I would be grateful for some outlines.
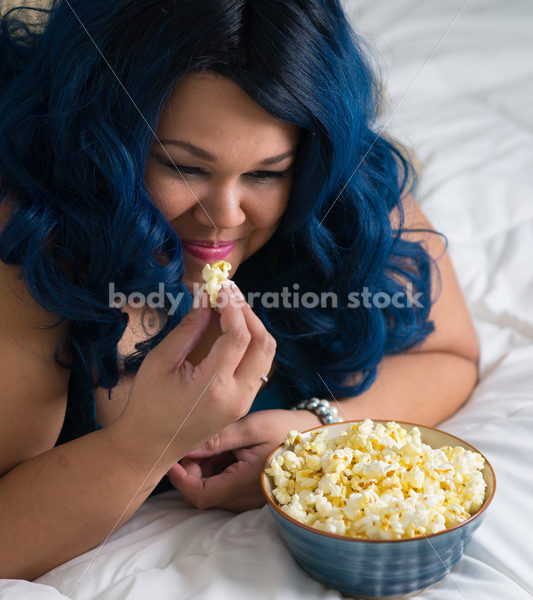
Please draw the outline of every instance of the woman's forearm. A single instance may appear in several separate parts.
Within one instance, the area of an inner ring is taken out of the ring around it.
[[[413,422],[424,425],[435,426],[456,412],[468,399],[478,381],[478,370],[476,362],[461,356],[446,352],[433,351],[405,353],[385,357],[379,365],[375,382],[367,391],[358,396],[350,398],[339,398],[338,411],[343,419],[357,420],[367,418],[378,420],[391,420]]]
[[[117,423],[49,450],[17,466],[0,478],[0,578],[27,579],[31,581],[62,563],[95,547],[103,541],[115,526],[121,525],[131,517],[176,460],[175,456],[165,455],[142,486],[144,480],[157,461],[162,450],[149,453],[142,451],[142,440],[131,439],[131,432]]]

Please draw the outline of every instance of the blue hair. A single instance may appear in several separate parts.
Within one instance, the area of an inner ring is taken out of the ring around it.
[[[272,239],[241,265],[233,277],[243,292],[278,292],[299,282],[299,292],[336,292],[339,308],[271,308],[259,305],[256,312],[278,342],[276,361],[295,398],[316,395],[359,395],[372,385],[382,356],[397,353],[421,343],[435,328],[429,319],[432,259],[419,242],[403,240],[404,218],[400,198],[415,187],[416,174],[405,152],[374,130],[381,99],[378,79],[370,63],[368,50],[348,22],[338,0],[116,0],[69,1],[53,0],[40,29],[15,16],[25,7],[9,10],[0,23],[0,202],[10,186],[17,194],[17,207],[0,237],[0,260],[20,266],[29,290],[39,304],[70,322],[65,342],[73,358],[69,365],[59,361],[59,343],[54,357],[64,368],[94,373],[95,383],[111,390],[119,380],[117,345],[127,325],[128,315],[109,305],[109,281],[123,294],[156,292],[161,281],[166,292],[185,295],[175,314],[158,308],[166,326],[155,336],[139,344],[125,362],[126,372],[135,373],[147,353],[191,310],[192,298],[182,281],[184,265],[180,238],[151,200],[144,182],[145,164],[161,112],[175,85],[188,72],[210,70],[230,78],[273,117],[302,128],[288,207]],[[425,299],[421,307],[350,308],[346,302],[349,293],[366,287],[371,292],[404,293],[408,284]],[[391,228],[391,210],[399,210],[399,228]],[[359,374],[356,384],[345,385],[347,376]]]

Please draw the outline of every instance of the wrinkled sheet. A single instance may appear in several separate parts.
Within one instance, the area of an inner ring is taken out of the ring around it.
[[[461,559],[446,578],[416,596],[424,600],[528,599],[533,597],[533,552],[531,548],[533,495],[533,290],[533,116],[533,6],[529,0],[447,0],[443,2],[416,0],[347,0],[343,3],[352,21],[377,52],[388,91],[387,107],[382,120],[388,131],[415,150],[422,165],[420,204],[433,225],[449,237],[449,250],[481,340],[481,380],[467,404],[439,427],[468,440],[488,457],[497,473],[497,492],[485,520]],[[136,599],[222,599],[331,600],[343,597],[308,578],[292,559],[283,544],[265,507],[239,515],[217,510],[203,512],[184,506],[175,490],[148,500],[103,546],[67,562],[33,582],[0,580],[0,598],[101,600]]]

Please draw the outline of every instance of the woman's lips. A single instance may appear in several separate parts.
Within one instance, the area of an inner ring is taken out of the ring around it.
[[[221,260],[232,252],[237,242],[232,242],[228,244],[217,247],[211,247],[182,241],[182,248],[199,259],[210,262]]]

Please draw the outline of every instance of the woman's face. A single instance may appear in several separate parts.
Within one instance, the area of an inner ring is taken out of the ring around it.
[[[145,181],[151,198],[172,225],[183,243],[185,266],[184,283],[192,292],[194,282],[202,283],[201,271],[205,263],[223,259],[231,263],[231,277],[242,262],[265,244],[274,233],[287,205],[292,182],[292,171],[300,129],[278,120],[265,111],[231,80],[213,72],[189,73],[179,81],[162,113],[156,133],[161,144],[156,140],[149,154],[145,174]],[[234,241],[234,246],[210,251],[188,242],[210,243]],[[183,177],[173,168],[172,161],[181,172]]]

